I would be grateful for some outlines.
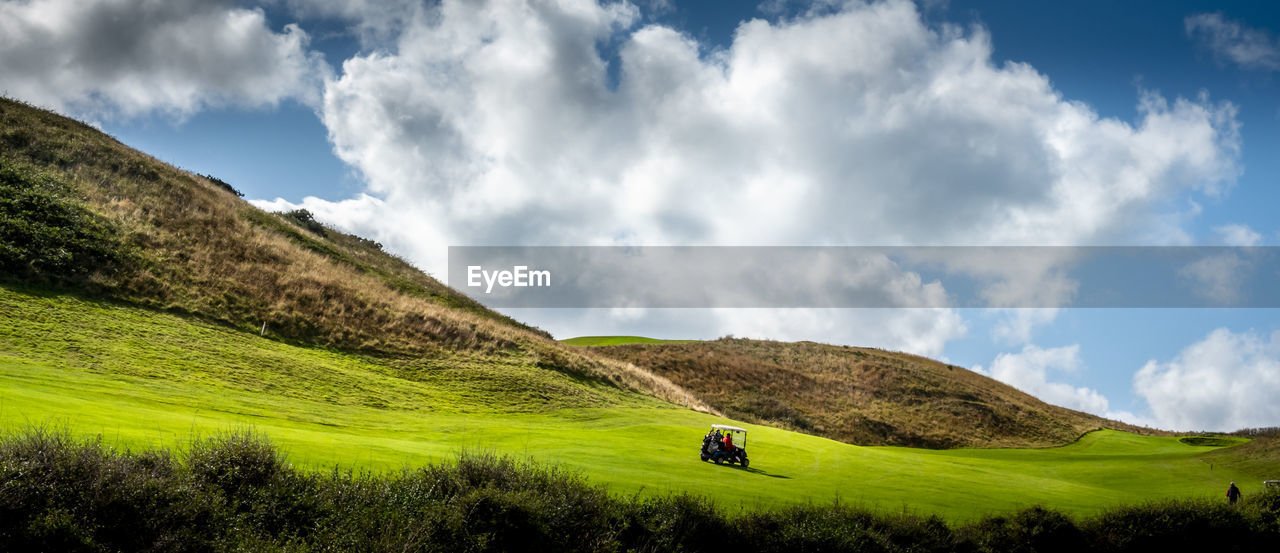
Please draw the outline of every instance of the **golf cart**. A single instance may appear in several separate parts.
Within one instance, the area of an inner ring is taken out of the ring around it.
[[[750,465],[745,447],[747,430],[727,425],[713,424],[710,430],[704,437],[700,453],[701,461],[712,461],[719,465],[725,462],[732,464],[736,463],[745,468]],[[727,436],[728,443],[724,442]]]

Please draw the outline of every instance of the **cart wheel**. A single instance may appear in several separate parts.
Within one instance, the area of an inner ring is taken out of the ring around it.
[[[720,465],[723,463],[723,458],[721,457],[716,457],[714,460],[715,464]]]
[[[700,455],[701,461],[705,462],[709,459],[705,454],[701,454],[703,455]]]
[[[746,468],[749,466],[749,460],[745,458],[743,458],[741,462],[741,467]]]

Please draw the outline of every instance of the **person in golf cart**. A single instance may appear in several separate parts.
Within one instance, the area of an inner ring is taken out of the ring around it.
[[[722,464],[723,462],[736,463],[743,467],[748,467],[748,462],[746,449],[734,444],[733,433],[741,433],[745,443],[746,430],[739,428],[722,425],[713,425],[712,429],[704,436],[702,447],[700,451],[700,458],[704,461],[713,461],[717,464]]]
[[[712,428],[704,437],[702,449],[702,456],[704,461],[723,447],[723,435],[719,429]]]

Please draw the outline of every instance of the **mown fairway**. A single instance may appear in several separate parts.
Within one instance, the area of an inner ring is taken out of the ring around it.
[[[1038,503],[1069,512],[1090,512],[1106,506],[1172,496],[1216,497],[1234,479],[1248,495],[1257,490],[1261,476],[1211,466],[1199,457],[1214,448],[1185,445],[1174,438],[1137,436],[1113,431],[1096,432],[1067,447],[1033,450],[924,450],[888,447],[858,447],[815,437],[750,424],[750,471],[699,462],[695,451],[708,424],[723,420],[589,382],[564,383],[560,374],[518,364],[439,367],[405,380],[391,361],[294,346],[245,332],[149,310],[0,288],[0,426],[11,431],[34,425],[64,428],[76,435],[101,434],[105,442],[127,447],[180,446],[195,436],[250,426],[286,450],[294,464],[321,469],[337,464],[354,469],[384,470],[453,458],[462,450],[490,451],[563,465],[620,494],[686,492],[715,496],[725,507],[764,507],[793,502],[841,500],[886,510],[910,509],[961,518]],[[527,386],[540,381],[539,371],[556,376],[532,392]]]

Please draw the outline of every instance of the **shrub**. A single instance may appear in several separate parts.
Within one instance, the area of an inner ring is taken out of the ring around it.
[[[196,482],[217,487],[224,493],[233,497],[243,494],[254,488],[262,488],[272,483],[286,468],[276,449],[263,439],[244,431],[230,433],[207,440],[195,442],[187,455],[186,464]]]
[[[908,551],[949,551],[954,541],[953,533],[938,517],[919,517],[907,514],[892,516],[854,508],[841,503],[829,505],[809,505],[770,512],[753,513],[735,520],[735,526],[742,542],[754,544],[754,549],[763,552],[813,551],[818,552],[885,552]]]
[[[306,209],[300,209],[282,213],[285,218],[290,219],[311,232],[320,236],[326,236],[326,230],[324,226],[314,218],[314,215]]]
[[[960,535],[976,547],[977,552],[1014,552],[1039,553],[1058,552],[1069,553],[1085,549],[1084,533],[1065,515],[1036,506],[1021,511],[1012,516],[998,516],[987,518],[961,529]]]
[[[13,551],[197,551],[207,549],[227,531],[225,504],[217,495],[210,495],[184,481],[167,455],[154,452],[132,455],[103,447],[99,441],[77,442],[63,434],[35,431],[0,441],[0,519],[0,550]]]
[[[1085,523],[1084,527],[1089,535],[1092,549],[1100,551],[1123,552],[1135,552],[1171,550],[1258,551],[1260,535],[1254,533],[1251,522],[1241,510],[1219,502],[1189,501],[1170,501],[1112,509]]]
[[[731,530],[723,514],[705,497],[683,494],[642,500],[634,498],[625,511],[627,521],[619,538],[620,542],[630,544],[638,551],[670,551],[709,552],[722,550],[726,535],[730,535]]]
[[[204,178],[221,188],[239,197],[244,197],[244,194],[225,181],[211,175],[200,174],[199,176]]]
[[[114,227],[108,220],[91,211],[72,195],[72,187],[47,174],[22,165],[0,160],[0,268],[0,275],[52,283],[77,282],[93,272],[111,272],[122,267],[129,256]]]

